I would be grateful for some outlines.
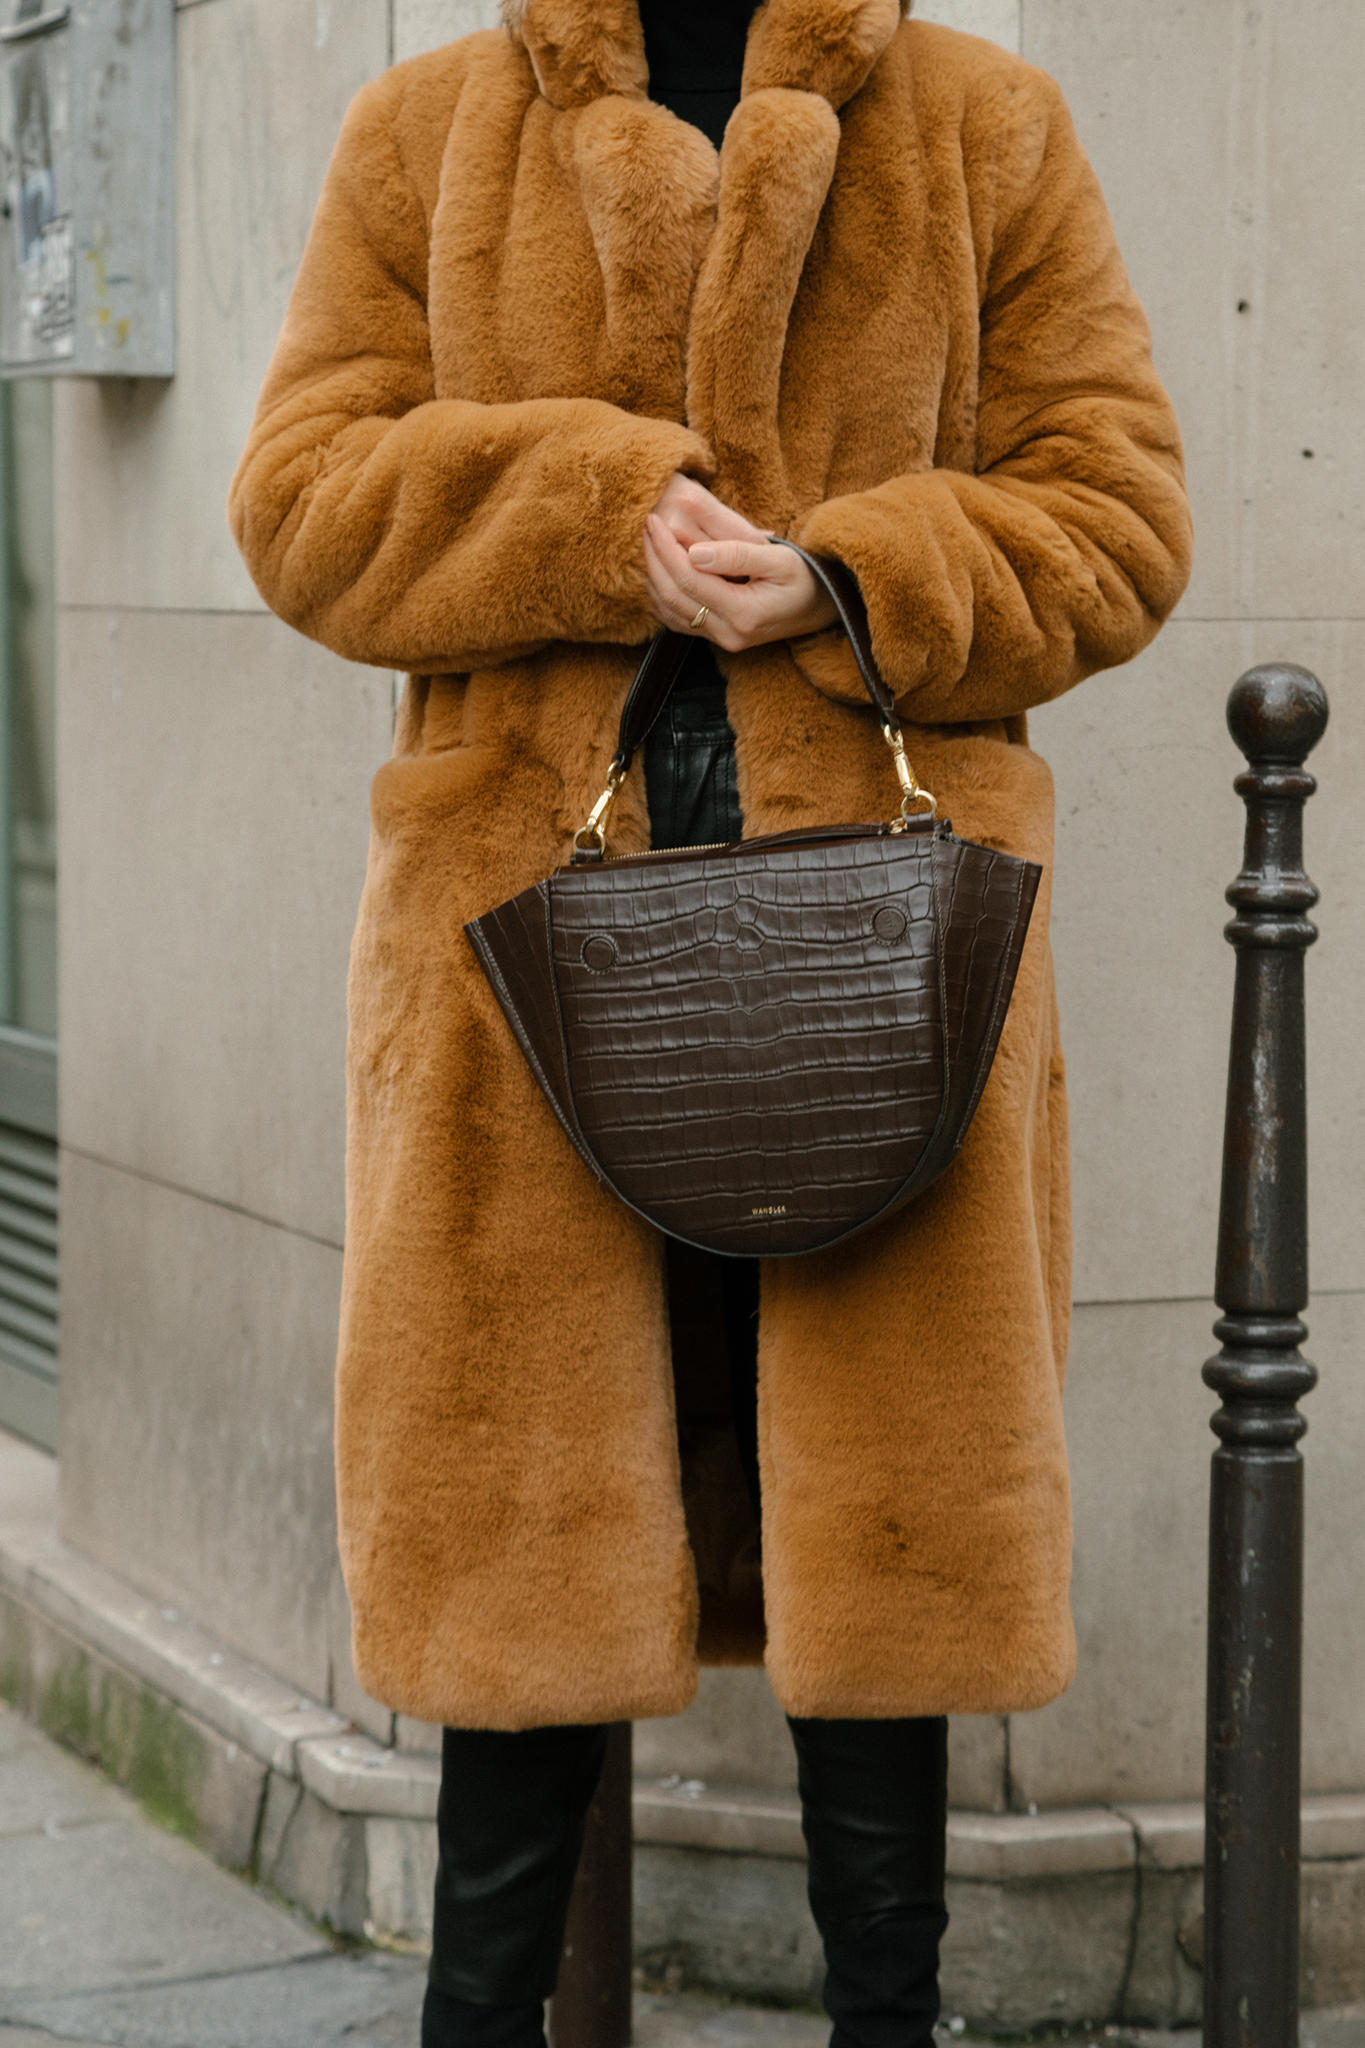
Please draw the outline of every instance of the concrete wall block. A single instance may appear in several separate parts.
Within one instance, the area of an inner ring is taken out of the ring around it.
[[[1301,1896],[1301,2002],[1306,2011],[1355,2006],[1365,1997],[1365,1859],[1311,1861],[1303,1865]],[[1204,1961],[1204,1924],[1201,1875],[1194,1873],[1144,1875],[1144,1890],[1151,1888],[1150,1941],[1140,1940],[1127,2016],[1141,2022],[1148,2010],[1159,2014],[1161,1990],[1168,1985],[1176,1992],[1172,2007],[1178,2024],[1183,2013],[1199,2016],[1191,1980],[1197,1978]],[[1170,1954],[1166,1945],[1173,1926],[1178,1960],[1173,1974],[1169,1974]],[[1156,1995],[1145,1999],[1140,1994],[1149,1986]]]
[[[256,1850],[257,1874],[261,1875],[274,1869],[279,1859],[282,1840],[291,1818],[301,1789],[296,1779],[278,1770],[271,1770],[267,1777],[258,1829]]]
[[[1075,1318],[1066,1402],[1073,1473],[1075,1552],[1072,1595],[1080,1649],[1077,1677],[1067,1695],[1039,1712],[1012,1718],[1010,1748],[1011,1783],[1017,1802],[1045,1807],[1202,1795],[1205,1633],[1205,1535],[1211,1398],[1199,1378],[1199,1363],[1212,1347],[1205,1304],[1154,1304],[1082,1307]]]
[[[398,1750],[421,1755],[440,1755],[442,1747],[442,1726],[413,1720],[403,1715],[395,1715],[394,1720],[393,1741]]]
[[[1114,213],[1126,258],[1153,322],[1159,363],[1170,381],[1184,429],[1200,537],[1199,559],[1187,609],[1191,616],[1350,617],[1359,613],[1357,548],[1365,458],[1365,410],[1360,403],[1365,325],[1365,268],[1351,258],[1346,210],[1358,118],[1356,82],[1365,58],[1365,18],[1351,0],[1330,0],[1310,10],[1276,10],[1245,0],[1218,7],[1191,7],[1179,0],[1118,9],[1107,0],[1027,0],[1023,49],[1063,84]],[[1160,175],[1153,176],[1153,129],[1160,135]],[[1304,219],[1317,219],[1323,233],[1305,236]]]
[[[329,1585],[327,1624],[331,1690],[329,1703],[377,1742],[388,1746],[394,1742],[395,1715],[363,1691],[355,1677],[351,1655],[351,1617],[340,1562],[335,1559]]]
[[[949,1880],[950,1927],[944,1942],[941,1973],[945,2014],[962,2014],[975,2026],[1024,2030],[1054,2022],[1104,2021],[1116,2018],[1129,1961],[1135,1901],[1135,1875],[1114,1873],[1075,1878],[1037,1879],[1016,1886]]]
[[[1154,2027],[1193,2026],[1202,2018],[1203,1983],[1199,1965],[1202,1943],[1202,1871],[1156,1869],[1145,1865],[1139,1870],[1136,1926],[1131,1967],[1120,2016],[1125,2022]]]
[[[268,1770],[237,1744],[226,1740],[179,1710],[178,1718],[193,1732],[197,1753],[189,1780],[197,1825],[195,1838],[198,1845],[229,1869],[244,1871],[251,1869],[257,1829],[263,1806]]]
[[[0,1593],[0,1696],[27,1718],[36,1720],[34,1668],[35,1664],[34,1617],[25,1604],[6,1593]]]
[[[1313,1863],[1305,1866],[1303,1878],[1302,1967],[1305,2004],[1315,2007],[1353,2005],[1365,2000],[1365,1860]]]
[[[1311,764],[1321,786],[1306,810],[1307,867],[1323,894],[1316,916],[1323,936],[1307,960],[1311,1040],[1310,1163],[1315,1288],[1333,1292],[1365,1288],[1365,1239],[1358,1227],[1358,1205],[1340,1194],[1357,1186],[1359,1133],[1365,1125],[1365,1074],[1350,1024],[1365,1003],[1365,896],[1357,886],[1353,812],[1355,794],[1365,783],[1365,705],[1350,681],[1365,668],[1365,622],[1204,623],[1179,617],[1136,663],[1088,683],[1030,718],[1033,742],[1052,766],[1058,797],[1053,932],[1071,1101],[1077,1236],[1075,1292],[1078,1301],[1207,1299],[1212,1283],[1234,957],[1222,937],[1225,889],[1240,866],[1244,810],[1231,785],[1243,761],[1225,729],[1225,698],[1239,674],[1256,662],[1289,659],[1317,670],[1332,697],[1332,723]]]
[[[372,1941],[430,1946],[437,1856],[437,1833],[433,1822],[372,1817],[366,1821],[366,1847],[368,1882],[368,1907],[366,1931]]]
[[[60,1466],[63,1533],[69,1541],[162,1601],[173,1603],[232,1645],[320,1700],[327,1696],[326,1597],[334,1566],[335,1539],[330,1407],[340,1258],[332,1248],[70,1152],[64,1160],[63,1454]]]
[[[1023,0],[918,0],[914,10],[916,18],[937,22],[952,28],[991,39],[1016,52],[1021,48]]]
[[[672,1776],[709,1785],[789,1792],[796,1789],[796,1760],[786,1721],[763,1669],[756,1667],[709,1667],[701,1672],[697,1695],[683,1715],[636,1722],[634,1733],[634,1764],[638,1775],[661,1779]],[[1004,1721],[997,1717],[956,1717],[950,1729],[950,1802],[956,1807],[1001,1811],[1004,1804],[1006,1735]],[[413,1747],[400,1732],[400,1747]]]
[[[756,1667],[711,1667],[701,1670],[696,1698],[682,1715],[637,1721],[633,1735],[633,1766],[640,1776],[662,1778],[674,1773],[685,1780],[765,1790],[794,1791],[796,1783],[795,1755],[785,1720],[763,1669]]]
[[[216,4],[180,10],[177,20],[177,374],[172,381],[70,381],[57,390],[58,588],[63,602],[260,611],[262,606],[226,529],[224,504],[345,108],[358,87],[385,67],[389,52],[389,0],[329,0],[328,6],[280,5],[278,0],[216,0]]]
[[[362,1817],[330,1810],[309,1790],[272,1772],[261,1832],[257,1872],[259,1879],[336,1932],[364,1935],[367,1916],[366,1823]]]
[[[66,611],[58,624],[58,708],[63,891],[61,929],[62,1135],[68,1145],[338,1244],[343,1215],[345,983],[349,945],[367,855],[369,782],[392,745],[391,679],[386,672],[352,667],[265,617]]]
[[[718,1856],[678,1847],[644,1846],[636,1849],[634,1875],[635,1954],[647,1980],[673,1987],[715,1988],[737,1996],[817,2003],[824,1970],[822,1951],[805,1896],[805,1864],[795,1861],[749,1856]]]
[[[395,61],[401,61],[438,47],[468,33],[496,26],[499,20],[497,0],[393,0],[393,40]]]
[[[987,1716],[959,1716],[949,1718],[949,1803],[952,1808],[1000,1814],[1005,1810],[1007,1793],[1009,1726],[1007,1717]]]
[[[1213,1350],[1210,1304],[1197,1302],[1082,1306],[1075,1320],[1066,1402],[1072,1461],[1076,1534],[1073,1598],[1080,1648],[1078,1674],[1070,1691],[1050,1707],[1011,1721],[1010,1769],[1016,1801],[1046,1806],[1201,1799],[1203,1784],[1207,1507],[1213,1437],[1207,1422],[1217,1404],[1200,1379],[1200,1364]],[[1303,1405],[1311,1427],[1303,1447],[1308,1469],[1304,1765],[1305,1791],[1321,1794],[1365,1784],[1365,1723],[1357,1706],[1365,1691],[1365,1637],[1342,1619],[1357,1612],[1362,1548],[1358,1474],[1365,1462],[1365,1380],[1349,1366],[1365,1350],[1365,1295],[1322,1295],[1310,1304],[1308,1354],[1322,1367],[1321,1385]]]

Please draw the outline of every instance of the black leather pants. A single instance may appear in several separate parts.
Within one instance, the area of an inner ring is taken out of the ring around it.
[[[421,2048],[542,2048],[542,2003],[554,1988],[585,1816],[602,1766],[607,1729],[588,1725],[544,1727],[516,1733],[446,1729],[443,1739],[433,1950]],[[808,1896],[826,1956],[825,2004],[834,2023],[831,2048],[929,2048],[938,2011],[937,1962],[945,1914],[946,1723],[941,1719],[827,1720],[790,1718],[808,1854]],[[647,742],[645,764],[653,844],[668,847],[734,839],[740,836],[733,742],[714,668],[698,654],[690,687],[676,693]],[[757,1512],[756,1339],[757,1261],[715,1258],[708,1273],[693,1252],[669,1259],[669,1286],[711,1284],[719,1290],[740,1462]]]
[[[586,1811],[600,1772],[607,1730],[589,1725],[537,1728],[517,1733],[447,1729],[443,1738],[433,1950],[421,2048],[542,2048],[542,2003],[555,1984]],[[822,1938],[827,1968],[823,1997],[833,2023],[832,2048],[929,2048],[938,2011],[938,1945],[945,1926],[946,1723],[940,1719],[826,1720],[787,1717],[797,1756],[811,1911]]]

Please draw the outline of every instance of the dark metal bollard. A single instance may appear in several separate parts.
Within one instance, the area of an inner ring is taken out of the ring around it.
[[[632,1882],[632,1725],[629,1721],[612,1725],[599,1785],[587,1816],[583,1848],[571,1902],[557,1988],[549,2007],[550,2048],[627,2048],[631,2033],[632,1952],[631,1888]]]
[[[1295,1404],[1316,1385],[1316,1369],[1299,1354],[1308,1291],[1303,953],[1318,934],[1306,915],[1318,898],[1302,867],[1303,805],[1317,784],[1302,764],[1325,730],[1329,710],[1323,686],[1306,670],[1278,664],[1251,670],[1233,687],[1228,706],[1229,729],[1251,766],[1234,785],[1247,804],[1244,868],[1226,894],[1236,913],[1225,934],[1237,950],[1215,1300],[1224,1313],[1213,1329],[1223,1348],[1204,1368],[1204,1379],[1223,1399],[1211,1425],[1221,1442],[1212,1459],[1208,1670],[1204,1970],[1206,2048],[1292,2048],[1298,2039],[1303,1503],[1303,1462],[1297,1446],[1307,1426]]]

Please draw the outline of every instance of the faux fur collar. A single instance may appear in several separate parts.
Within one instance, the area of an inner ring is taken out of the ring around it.
[[[914,0],[768,0],[756,12],[749,31],[742,83],[743,94],[774,86],[802,89],[822,95],[836,111],[862,86]],[[524,42],[543,97],[559,108],[577,107],[607,94],[644,95],[648,84],[643,38],[636,0],[502,0],[503,18],[510,32]]]

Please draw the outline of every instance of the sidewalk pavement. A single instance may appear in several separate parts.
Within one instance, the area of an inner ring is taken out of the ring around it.
[[[88,1765],[52,1743],[0,1701],[0,2048],[315,2048],[416,2048],[425,1968],[419,1958],[338,1947],[316,1927],[147,1820],[134,1801]],[[636,2048],[826,2048],[829,2024],[816,2015],[740,2007],[697,1995],[639,1993],[636,2000]],[[1309,2017],[1304,2048],[1365,2048],[1364,2013]],[[1100,2031],[1100,2043],[1189,2048],[1196,2037]],[[958,2024],[943,2029],[945,2042],[969,2040]]]

